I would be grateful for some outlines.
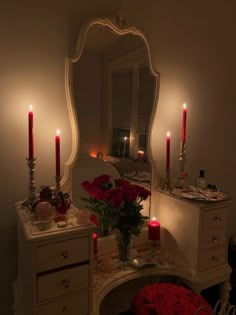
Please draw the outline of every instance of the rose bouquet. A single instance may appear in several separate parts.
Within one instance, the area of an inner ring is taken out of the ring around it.
[[[130,239],[132,235],[139,235],[142,227],[148,217],[142,215],[141,211],[143,208],[142,202],[150,196],[150,191],[143,187],[135,184],[132,184],[128,181],[120,178],[116,179],[112,182],[110,175],[102,175],[95,178],[92,182],[86,181],[82,182],[82,186],[88,194],[88,198],[82,198],[87,204],[87,208],[98,217],[98,226],[102,224],[102,220],[105,219],[112,230],[121,236],[125,236]]]

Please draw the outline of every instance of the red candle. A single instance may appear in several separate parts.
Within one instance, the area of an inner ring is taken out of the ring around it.
[[[170,132],[167,132],[166,137],[166,169],[169,169],[170,167]]]
[[[55,140],[55,151],[56,167],[56,176],[60,176],[60,131],[61,130],[57,129]]]
[[[33,130],[33,116],[32,105],[29,105],[28,120],[28,134],[29,140],[28,138],[29,150],[29,159],[32,159],[34,156],[34,147]]]
[[[138,159],[139,161],[143,161],[144,159],[144,151],[143,150],[139,150],[138,153]]]
[[[93,235],[93,244],[94,254],[98,253],[97,252],[97,242],[98,234],[94,232]]]
[[[184,142],[185,142],[186,136],[186,129],[187,113],[187,105],[185,104],[183,104],[183,111],[182,126],[182,130],[181,141]]]
[[[148,224],[148,239],[152,241],[159,241],[160,239],[160,224],[155,218],[155,216]]]

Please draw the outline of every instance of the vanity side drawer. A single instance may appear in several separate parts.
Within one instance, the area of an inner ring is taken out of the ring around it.
[[[49,299],[58,297],[66,294],[75,292],[81,289],[89,287],[89,265],[87,264],[81,266],[70,268],[60,271],[54,272],[47,274],[38,276],[38,285],[37,283],[38,291],[38,301],[41,302]]]
[[[227,226],[228,224],[228,211],[229,211],[227,207],[222,207],[224,208],[219,208],[214,210],[206,211],[203,216],[203,224],[204,230],[208,230],[216,227]]]
[[[225,247],[221,247],[216,249],[208,251],[209,252],[201,253],[199,256],[199,270],[202,271],[215,267],[226,262],[226,256]]]
[[[57,242],[48,244],[37,247],[36,253],[37,267],[37,272],[41,272],[46,271],[73,264],[89,260],[89,237],[79,237],[81,238],[76,238],[64,241]]]
[[[201,235],[200,250],[205,250],[219,246],[226,244],[227,240],[227,229],[224,225],[223,227],[209,229],[205,231]]]
[[[88,315],[89,303],[88,291],[85,292],[82,292],[75,295],[70,296],[51,303],[49,303],[39,308],[37,315],[58,315],[71,314]],[[79,314],[78,312],[79,309]]]

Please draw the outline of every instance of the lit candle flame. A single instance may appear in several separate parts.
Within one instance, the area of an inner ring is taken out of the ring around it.
[[[187,109],[187,104],[185,102],[183,105],[183,109]]]
[[[170,133],[169,130],[166,134],[167,137],[170,137]]]
[[[60,129],[57,129],[56,131],[56,135],[59,136],[60,134]]]
[[[156,221],[156,217],[153,217],[152,220],[155,221]]]
[[[29,107],[29,111],[32,112],[33,107],[30,103]]]

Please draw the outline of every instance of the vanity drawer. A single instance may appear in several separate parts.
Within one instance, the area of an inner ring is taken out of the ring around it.
[[[37,272],[41,272],[46,271],[73,264],[89,260],[89,237],[79,237],[81,238],[76,238],[64,241],[53,243],[48,244],[37,247],[36,254],[37,268]]]
[[[200,246],[200,250],[204,250],[212,248],[226,244],[227,236],[227,230],[225,226],[222,227],[209,229],[209,230],[204,231],[204,233],[201,233],[201,239]]]
[[[87,315],[89,310],[89,301],[88,292],[86,291],[87,292],[82,292],[75,295],[58,300],[51,303],[49,303],[39,308],[37,315],[63,315],[68,314],[73,315],[77,314],[82,315]]]
[[[58,271],[38,276],[38,281],[37,285],[38,291],[38,300],[39,302],[64,295],[65,294],[72,293],[78,290],[88,287],[89,283],[89,265],[87,264],[81,266],[70,268],[60,271]]]
[[[226,226],[227,226],[228,222],[228,208],[226,207],[222,208],[220,208],[213,210],[208,211],[204,213],[203,220],[203,224],[204,230],[207,230],[215,227]]]
[[[215,267],[221,264],[224,264],[226,260],[226,256],[225,247],[221,247],[213,250],[211,250],[205,253],[201,253],[199,256],[199,270],[202,271]]]

